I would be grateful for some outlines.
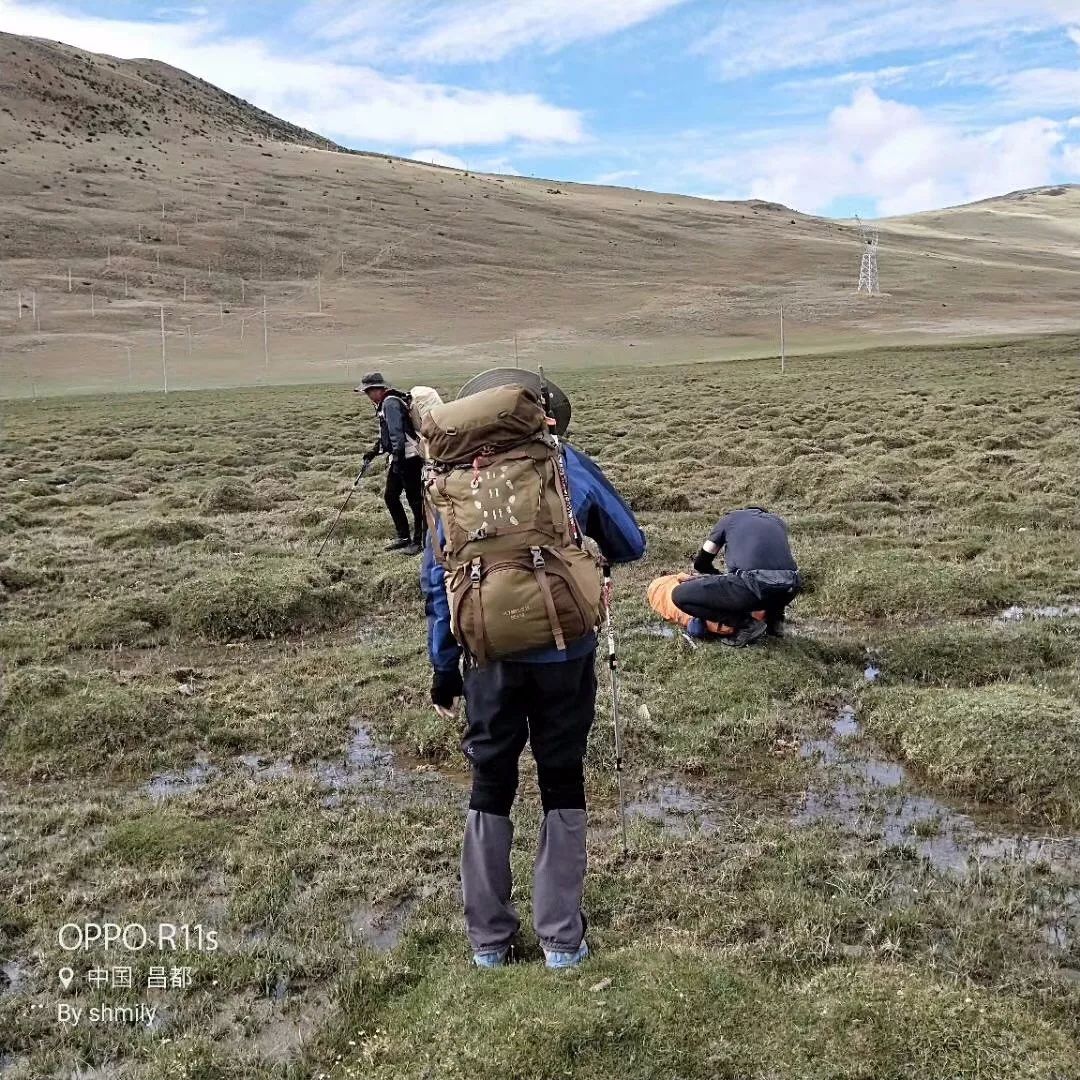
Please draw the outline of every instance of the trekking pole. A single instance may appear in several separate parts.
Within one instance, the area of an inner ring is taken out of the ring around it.
[[[613,584],[610,565],[605,564],[603,570],[604,586],[606,598],[606,632],[607,636],[615,752],[615,767],[618,790],[618,804],[623,856],[628,857],[628,850],[623,770],[621,727],[618,709],[618,669],[612,612]]]
[[[366,474],[371,464],[371,461],[366,461],[356,478],[344,502],[340,508],[330,528],[327,532],[316,554],[316,558],[320,557],[325,546],[337,525],[352,496],[359,484]]]

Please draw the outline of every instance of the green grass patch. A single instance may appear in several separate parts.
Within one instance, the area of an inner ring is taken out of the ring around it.
[[[213,527],[194,519],[153,519],[103,533],[100,543],[105,547],[123,550],[174,546],[185,542],[201,540],[218,532]]]
[[[866,714],[868,729],[947,790],[1006,807],[1014,814],[1068,824],[1080,821],[1080,716],[1075,701],[1035,686],[1005,683],[964,689],[941,688],[911,689],[905,687],[885,688],[870,695],[870,706]]]
[[[245,638],[270,638],[289,632],[339,625],[358,612],[358,597],[347,588],[332,584],[324,570],[280,560],[252,561],[236,568],[217,568],[177,586],[168,597],[167,605],[175,632],[211,642],[222,642]]]

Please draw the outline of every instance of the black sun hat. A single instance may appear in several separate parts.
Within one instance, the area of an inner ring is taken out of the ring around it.
[[[462,386],[457,395],[458,400],[479,392],[507,385],[520,385],[535,392],[540,398],[546,392],[549,415],[555,420],[555,433],[560,436],[564,435],[569,425],[572,411],[570,400],[562,390],[549,379],[542,379],[536,372],[519,368],[496,368],[480,373]]]
[[[360,385],[354,388],[354,392],[366,392],[373,389],[391,389],[390,384],[386,382],[382,373],[377,371],[365,374],[362,378]]]

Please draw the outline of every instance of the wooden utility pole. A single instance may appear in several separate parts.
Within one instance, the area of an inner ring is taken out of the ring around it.
[[[780,304],[779,319],[780,341],[780,351],[781,373],[784,374],[786,365],[785,360],[784,316],[782,300]]]
[[[161,351],[163,369],[163,393],[168,394],[167,369],[166,338],[165,323],[165,316],[164,307],[160,306],[160,313]]]

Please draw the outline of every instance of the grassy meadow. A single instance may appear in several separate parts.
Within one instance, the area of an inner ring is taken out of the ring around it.
[[[381,551],[390,531],[378,474],[363,482],[320,560],[314,555],[374,436],[370,406],[345,388],[320,386],[51,400],[7,405],[0,468],[0,651],[0,1072],[13,1077],[250,1078],[730,1078],[1063,1080],[1080,1077],[1080,424],[1080,338],[1059,337],[973,347],[895,349],[794,360],[784,376],[768,361],[560,371],[575,408],[570,440],[597,459],[638,512],[651,546],[646,560],[616,575],[630,797],[630,858],[619,853],[610,715],[604,684],[590,754],[589,964],[564,976],[544,971],[530,930],[520,942],[521,963],[491,974],[470,970],[456,888],[456,862],[467,789],[455,728],[431,711],[417,560]],[[808,582],[785,639],[747,650],[691,645],[664,630],[643,601],[651,577],[686,566],[711,523],[727,509],[750,503],[784,514]],[[220,934],[215,953],[68,954],[56,942],[65,922],[198,923]],[[539,801],[528,768],[516,814],[515,869],[525,925]],[[56,1002],[160,1005],[152,1025],[57,1023]],[[98,962],[133,965],[135,989],[92,990],[80,979]],[[190,989],[145,990],[150,965],[191,966]],[[453,394],[462,375],[433,367],[424,379]],[[77,983],[63,994],[55,973],[70,963]]]

